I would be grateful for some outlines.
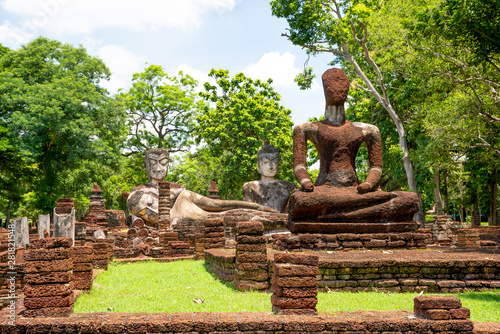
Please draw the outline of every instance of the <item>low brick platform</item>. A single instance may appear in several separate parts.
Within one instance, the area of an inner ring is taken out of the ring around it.
[[[405,311],[385,312],[365,312],[343,313],[332,315],[307,316],[303,315],[275,315],[270,312],[250,313],[167,313],[151,314],[103,313],[73,314],[66,318],[51,318],[47,319],[27,318],[17,315],[13,325],[9,324],[7,309],[0,312],[0,332],[4,334],[53,333],[85,333],[89,334],[106,333],[205,333],[318,333],[324,334],[357,333],[399,333],[403,334],[438,333],[492,334],[496,331],[487,331],[478,332],[474,331],[475,324],[468,320],[446,320],[438,321],[416,318],[409,318],[413,314]],[[494,330],[494,324],[480,328]]]
[[[441,293],[474,290],[496,289],[500,288],[500,255],[484,250],[476,252],[444,249],[437,250],[352,251],[348,252],[313,252],[319,256],[319,264],[318,287],[326,290],[345,291],[375,291],[409,292],[420,291]],[[227,280],[225,276],[234,273],[235,250],[205,250],[205,260],[216,275],[223,280]],[[272,264],[274,255],[276,251],[268,249],[268,263]],[[273,269],[269,264],[268,269],[271,277]]]

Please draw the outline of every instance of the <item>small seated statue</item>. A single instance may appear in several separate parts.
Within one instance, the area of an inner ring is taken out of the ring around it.
[[[129,212],[138,217],[142,218],[148,226],[156,226],[158,223],[158,205],[159,201],[158,184],[166,177],[168,170],[169,152],[161,148],[148,150],[145,157],[145,165],[149,183],[140,185],[133,188],[127,199],[127,205]],[[171,205],[170,215],[172,222],[177,218],[204,219],[208,216],[209,212],[219,212],[234,209],[249,209],[270,212],[276,212],[273,209],[254,203],[239,201],[211,199],[188,190],[183,186],[175,185],[171,187],[170,195]]]
[[[326,71],[322,77],[326,102],[325,121],[303,123],[294,127],[293,142],[293,160],[294,174],[303,188],[291,195],[289,205],[289,219],[288,228],[294,233],[302,232],[315,233],[356,233],[401,232],[415,230],[419,224],[413,221],[413,216],[419,209],[418,197],[416,193],[399,191],[387,192],[378,189],[382,171],[382,143],[379,130],[376,126],[363,123],[347,121],[344,106],[348,93],[350,83],[346,75],[342,70],[334,68]],[[314,186],[306,168],[307,140],[314,144],[318,152],[320,160],[320,170]],[[359,182],[355,168],[356,154],[363,143],[367,146],[370,169],[365,182]]]
[[[263,146],[257,153],[257,159],[258,171],[261,175],[261,180],[248,182],[243,185],[243,200],[260,204],[268,207],[283,213],[285,211],[288,200],[291,194],[296,188],[293,182],[279,180],[275,179],[277,173],[280,160],[280,154],[277,148],[271,145],[267,139]]]

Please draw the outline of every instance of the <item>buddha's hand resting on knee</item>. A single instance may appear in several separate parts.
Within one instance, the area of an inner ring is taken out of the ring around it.
[[[303,183],[302,186],[303,191],[308,192],[312,192],[314,190],[314,186],[312,182],[311,181],[307,181]]]
[[[372,184],[368,183],[362,183],[357,186],[357,191],[362,194],[369,192],[373,190],[372,188],[373,188]]]

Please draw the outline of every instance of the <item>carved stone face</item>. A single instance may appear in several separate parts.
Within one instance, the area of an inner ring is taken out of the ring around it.
[[[266,154],[261,154],[258,160],[258,170],[261,175],[265,177],[271,178],[275,177],[278,171],[278,168],[280,159],[279,155],[275,154],[268,154],[264,153]]]
[[[163,181],[167,174],[168,170],[168,166],[169,158],[168,153],[162,153],[158,154],[154,153],[149,153],[146,157],[146,170],[148,177],[148,181],[157,180]]]

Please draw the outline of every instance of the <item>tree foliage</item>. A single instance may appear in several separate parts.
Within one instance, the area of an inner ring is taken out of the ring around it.
[[[259,178],[256,154],[267,138],[280,151],[281,155],[280,171],[277,177],[286,180],[293,180],[292,165],[292,123],[289,115],[291,111],[280,105],[280,97],[271,86],[272,80],[265,82],[246,77],[242,72],[230,77],[228,70],[216,70],[212,69],[209,75],[216,80],[215,86],[205,82],[205,92],[201,94],[205,100],[215,104],[215,108],[205,108],[203,112],[197,119],[197,144],[204,143],[214,157],[220,157],[219,186],[222,196],[228,199],[238,199],[242,197],[242,184]]]
[[[130,130],[131,132],[126,145],[132,154],[146,151],[152,148],[165,148],[171,152],[184,151],[188,149],[192,143],[192,133],[194,126],[194,120],[196,116],[204,106],[203,102],[195,91],[198,83],[192,77],[181,72],[176,76],[169,76],[161,66],[151,65],[144,72],[133,74],[133,84],[129,91],[120,96],[126,104]]]
[[[33,185],[35,206],[45,212],[49,212],[55,205],[55,201],[62,193],[60,187],[63,173],[79,166],[82,159],[94,159],[109,165],[116,163],[124,127],[124,114],[122,105],[109,97],[107,91],[99,85],[100,81],[109,78],[109,71],[100,59],[89,56],[83,47],[78,48],[45,38],[39,38],[17,50],[6,53],[0,60],[0,97],[0,118],[3,124],[8,130],[8,139],[12,145],[14,152],[13,160],[20,166],[31,166],[36,170],[36,174],[30,181]],[[12,177],[17,178],[20,173],[14,173]]]

